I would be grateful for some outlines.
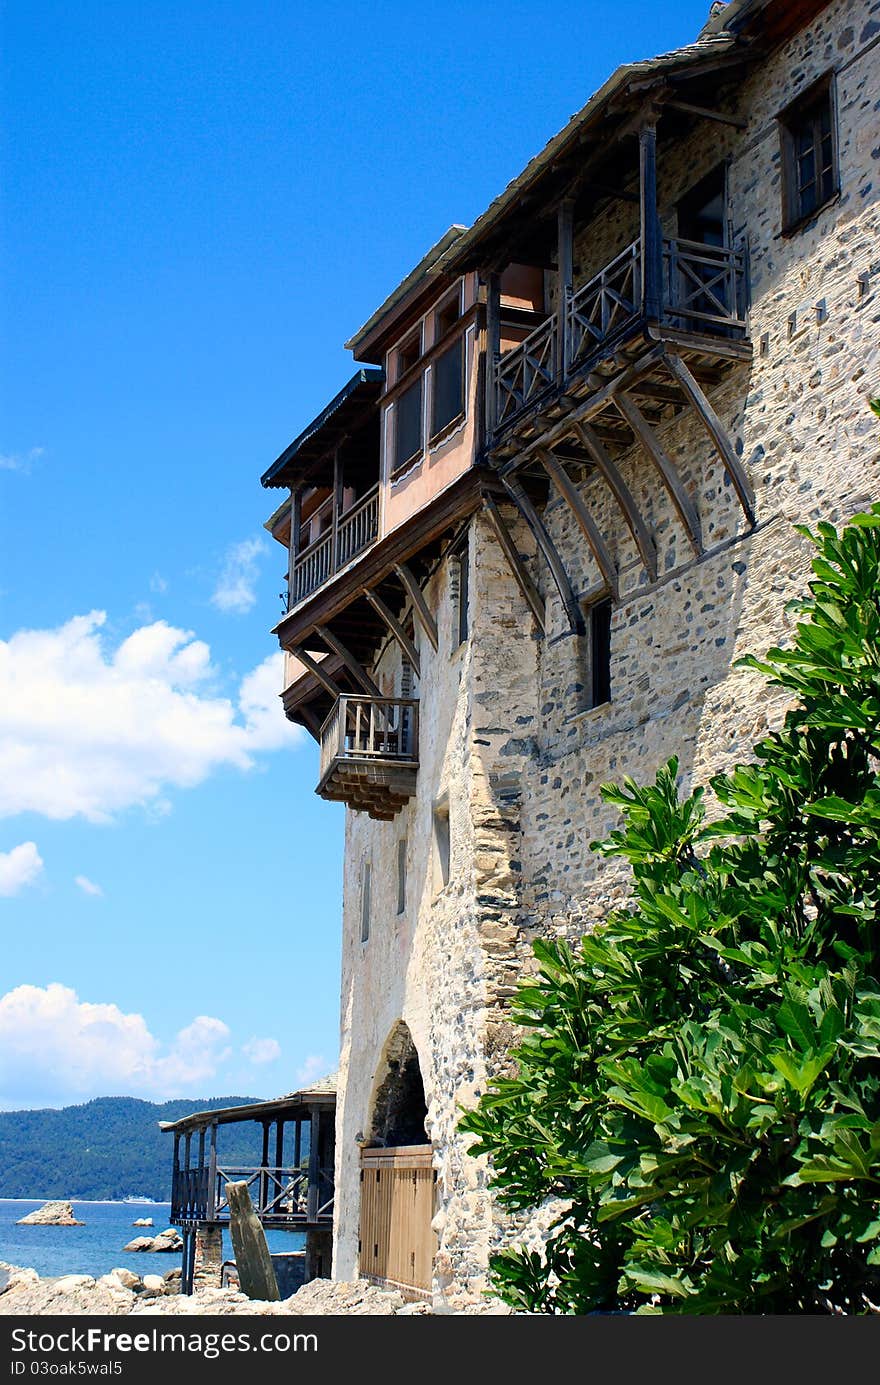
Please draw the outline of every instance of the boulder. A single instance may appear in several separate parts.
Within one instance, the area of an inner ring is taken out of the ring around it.
[[[144,1236],[136,1237],[122,1248],[128,1253],[143,1252],[163,1253],[180,1251],[184,1243],[175,1228],[168,1228],[154,1237]]]
[[[138,1292],[142,1287],[142,1281],[139,1276],[132,1271],[124,1267],[116,1267],[109,1272],[109,1275],[104,1277],[105,1278],[114,1280],[125,1288],[133,1292]]]
[[[162,1276],[155,1274],[146,1274],[143,1280],[143,1291],[145,1295],[154,1296],[163,1295],[166,1291],[165,1281]]]
[[[145,1217],[134,1220],[132,1224],[134,1227],[149,1228],[153,1227],[154,1223],[152,1218]]]
[[[75,1226],[84,1224],[75,1217],[71,1202],[58,1200],[45,1202],[43,1206],[18,1220],[17,1224],[26,1225]]]

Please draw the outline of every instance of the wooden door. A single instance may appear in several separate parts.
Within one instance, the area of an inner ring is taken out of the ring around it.
[[[435,1173],[432,1167],[432,1146],[364,1148],[361,1157],[361,1196],[359,1270],[361,1276],[383,1287],[396,1288],[407,1298],[429,1298],[431,1293],[433,1260],[437,1245],[431,1222],[435,1212]]]

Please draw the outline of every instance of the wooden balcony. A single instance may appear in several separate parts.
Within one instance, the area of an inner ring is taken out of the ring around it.
[[[334,508],[332,498],[325,503],[329,527],[317,540],[297,554],[290,571],[288,598],[288,611],[323,585],[333,576],[347,566],[352,559],[371,545],[378,538],[378,519],[379,489],[377,484],[344,514],[338,515]]]
[[[643,303],[642,241],[638,238],[587,283],[565,294],[563,309],[540,324],[517,347],[497,357],[492,366],[493,441],[497,444],[527,419],[559,416],[565,409],[572,387],[581,385],[591,374],[629,365],[634,354],[627,347],[661,339],[674,343],[677,350],[692,350],[701,357],[750,355],[747,337],[747,254],[745,246],[721,247],[668,237],[662,241],[660,316],[649,315]]]
[[[418,700],[398,699],[345,694],[339,697],[321,728],[320,778],[317,793],[326,800],[346,802],[348,806],[381,820],[391,820],[415,792],[418,767]]]

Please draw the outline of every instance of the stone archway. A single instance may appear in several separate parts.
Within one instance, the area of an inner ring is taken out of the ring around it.
[[[394,1028],[386,1043],[373,1091],[369,1124],[370,1135],[361,1152],[361,1186],[359,1274],[378,1284],[399,1289],[407,1298],[430,1297],[436,1237],[431,1227],[435,1209],[435,1175],[432,1165],[432,1146],[427,1141],[425,1127],[427,1106],[417,1050],[407,1025],[401,1021]]]
[[[383,1064],[373,1093],[368,1146],[394,1146],[425,1145],[427,1108],[418,1054],[408,1026],[402,1020],[394,1028],[384,1048]]]

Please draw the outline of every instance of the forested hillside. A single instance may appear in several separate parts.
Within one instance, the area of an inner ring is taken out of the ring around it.
[[[125,1097],[99,1098],[85,1104],[63,1108],[0,1112],[0,1197],[112,1199],[141,1195],[164,1202],[170,1198],[173,1137],[160,1131],[158,1121],[174,1121],[191,1112],[245,1104],[259,1098],[233,1097],[180,1099],[158,1104]],[[253,1122],[220,1127],[217,1147],[223,1162],[242,1165],[259,1164],[261,1129]]]

